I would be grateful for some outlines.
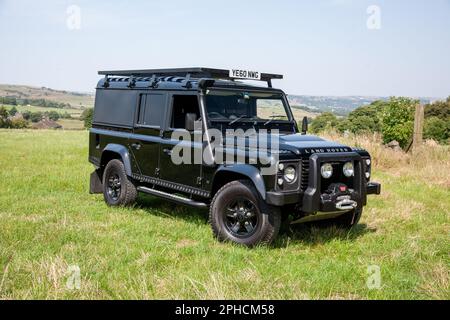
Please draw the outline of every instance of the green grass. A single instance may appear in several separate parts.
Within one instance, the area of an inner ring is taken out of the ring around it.
[[[249,249],[233,245],[217,243],[212,237],[205,212],[174,206],[158,199],[141,196],[135,208],[108,208],[100,195],[89,195],[88,180],[92,168],[87,161],[88,134],[84,131],[37,131],[1,130],[0,135],[0,179],[2,187],[0,194],[0,299],[61,299],[65,298],[98,299],[171,299],[175,298],[196,299],[200,298],[215,299],[326,299],[354,298],[385,299],[449,299],[449,231],[450,189],[432,185],[425,185],[419,180],[405,179],[387,171],[377,171],[374,178],[383,183],[383,196],[371,197],[360,224],[351,232],[302,226],[280,236],[274,246]],[[81,269],[81,288],[73,291],[67,288],[68,268],[75,264]],[[369,289],[366,284],[369,265],[379,265],[381,272],[381,288]]]
[[[80,120],[74,119],[61,119],[56,122],[59,124],[66,130],[83,130],[84,128],[84,122]]]

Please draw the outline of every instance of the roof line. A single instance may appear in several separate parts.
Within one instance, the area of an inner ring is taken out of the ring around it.
[[[230,77],[230,70],[199,67],[193,67],[191,68],[180,68],[158,69],[129,70],[121,70],[99,71],[98,74],[108,76],[154,76],[180,76],[185,77],[188,75],[200,77],[219,79],[235,79],[234,77]],[[269,81],[273,79],[283,79],[283,75],[266,73],[261,73],[260,75],[261,81]]]

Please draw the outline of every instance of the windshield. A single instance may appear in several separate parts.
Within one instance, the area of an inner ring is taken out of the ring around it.
[[[251,121],[273,122],[280,121],[289,121],[287,110],[282,94],[277,93],[244,92],[212,90],[208,90],[206,96],[206,106],[208,117],[211,121],[227,121],[231,124],[238,122]]]

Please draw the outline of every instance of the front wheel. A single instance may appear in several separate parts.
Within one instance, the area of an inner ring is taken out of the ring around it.
[[[251,247],[260,244],[270,244],[277,236],[280,228],[281,220],[281,216],[280,211],[276,208],[268,206],[261,198],[252,183],[245,180],[234,181],[221,188],[213,198],[210,209],[210,223],[215,237],[220,241],[229,241]]]
[[[104,199],[106,203],[110,206],[126,206],[134,203],[137,197],[137,190],[133,183],[129,179],[126,174],[125,169],[123,164],[120,160],[114,159],[109,162],[106,167],[104,171],[103,178],[103,189]]]

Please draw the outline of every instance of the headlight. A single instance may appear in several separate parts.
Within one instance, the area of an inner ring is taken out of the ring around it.
[[[343,168],[343,172],[346,177],[352,177],[354,174],[354,167],[352,162],[348,162],[344,164]]]
[[[288,166],[284,171],[284,179],[289,183],[293,183],[295,181],[296,177],[296,171],[294,167],[290,166]]]
[[[322,165],[321,170],[321,174],[323,178],[327,179],[331,177],[333,173],[333,168],[331,164],[330,163],[326,163]]]
[[[371,160],[370,159],[366,159],[366,165],[369,166],[371,165]]]

